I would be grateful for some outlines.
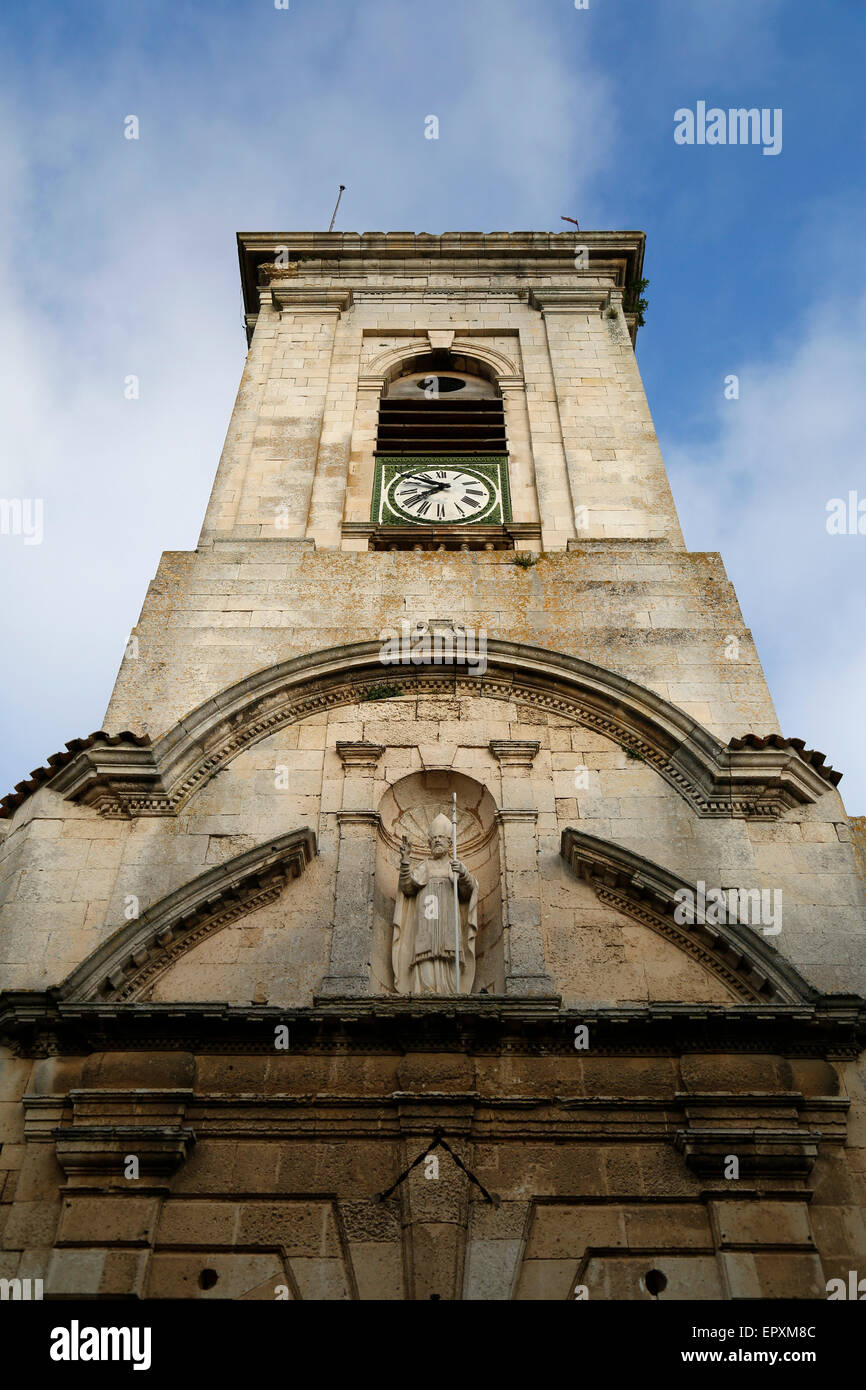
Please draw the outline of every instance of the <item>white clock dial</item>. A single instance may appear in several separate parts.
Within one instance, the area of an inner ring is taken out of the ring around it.
[[[418,468],[398,478],[391,486],[391,500],[394,507],[417,521],[428,524],[456,523],[469,521],[488,511],[493,499],[493,492],[486,480],[457,468]]]

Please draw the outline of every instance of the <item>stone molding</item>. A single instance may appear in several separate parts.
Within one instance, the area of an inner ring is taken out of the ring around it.
[[[155,903],[140,916],[124,925],[74,969],[58,990],[59,998],[80,1000],[100,998],[126,1002],[142,998],[160,975],[185,953],[215,931],[277,899],[290,878],[298,878],[317,851],[315,834],[308,827],[275,838],[206,872]]]
[[[727,1158],[733,1154],[738,1158],[740,1177],[807,1177],[811,1171],[818,1153],[820,1133],[794,1127],[784,1128],[742,1128],[717,1126],[685,1129],[677,1132],[675,1142],[676,1149],[683,1154],[687,1167],[702,1177],[723,1179]]]
[[[337,824],[359,824],[370,825],[378,829],[381,827],[381,818],[379,812],[373,809],[360,809],[358,810],[341,810],[334,813]]]
[[[55,1132],[57,1160],[67,1178],[113,1178],[128,1186],[123,1176],[125,1158],[132,1152],[138,1159],[141,1178],[165,1178],[173,1175],[185,1160],[195,1140],[193,1128],[183,1125],[173,1126],[121,1125],[112,1123],[105,1125],[76,1125],[59,1127]]]
[[[488,745],[491,752],[501,766],[530,770],[541,746],[538,740],[491,740]]]
[[[539,523],[517,523],[510,521],[498,524],[447,526],[382,523],[369,522],[342,522],[341,534],[344,539],[367,542],[367,549],[373,551],[401,550],[432,551],[469,551],[474,550],[499,551],[535,548],[541,551],[542,529]]]
[[[257,672],[203,702],[150,747],[112,746],[98,739],[47,780],[54,790],[109,817],[175,814],[205,782],[241,752],[281,728],[313,713],[377,698],[378,692],[463,694],[519,702],[562,716],[612,739],[659,774],[702,817],[775,819],[798,805],[814,803],[831,788],[825,778],[792,747],[728,748],[693,718],[652,691],[612,671],[574,657],[530,645],[488,639],[486,673],[470,677],[460,662],[427,667],[382,665],[379,642],[362,642],[319,651]]]
[[[258,267],[274,263],[277,254],[296,256],[301,276],[322,274],[323,262],[334,279],[349,278],[354,288],[376,290],[377,273],[390,278],[397,262],[401,277],[409,280],[409,285],[391,291],[403,298],[412,293],[411,277],[443,276],[461,281],[451,291],[465,298],[472,293],[473,277],[479,277],[478,290],[488,300],[491,296],[490,277],[511,277],[524,294],[531,280],[552,276],[603,278],[621,288],[641,278],[646,235],[639,231],[580,231],[558,232],[452,232],[437,235],[405,232],[380,233],[319,232],[239,233],[237,237],[245,310],[250,313],[257,307]],[[578,246],[586,249],[587,265],[581,273],[575,270],[574,257]],[[419,287],[433,301],[443,293],[436,285]]]
[[[545,318],[558,313],[568,314],[594,312],[602,313],[610,304],[610,285],[602,283],[571,287],[534,289],[529,294],[530,305],[539,311]]]
[[[341,314],[350,308],[353,302],[352,290],[347,289],[342,290],[319,288],[307,288],[292,284],[285,286],[274,280],[271,285],[271,295],[274,305],[283,313]]]
[[[678,924],[674,918],[677,890],[694,891],[695,885],[624,847],[568,827],[561,836],[561,855],[574,872],[592,885],[600,900],[630,915],[663,936],[721,979],[739,999],[793,1004],[810,1002],[817,993],[787,960],[767,945],[748,925],[736,923]]]
[[[375,768],[384,751],[384,746],[374,744],[363,741],[337,741],[336,748],[344,769],[352,767],[371,769]]]
[[[498,381],[504,381],[510,386],[526,386],[516,360],[487,345],[483,336],[452,336],[450,351],[456,356],[473,357],[489,369]],[[432,349],[429,331],[426,338],[414,338],[380,352],[365,364],[361,378],[370,384],[381,381],[383,386],[397,374],[402,363],[424,355]]]
[[[25,1094],[22,1098],[22,1107],[24,1111],[24,1142],[53,1142],[56,1128],[61,1124],[64,1112],[68,1103],[64,1095],[33,1095]]]
[[[132,1153],[139,1161],[139,1183],[171,1176],[185,1160],[195,1140],[194,1130],[185,1123],[186,1110],[194,1101],[194,1092],[188,1087],[157,1088],[131,1085],[127,1088],[73,1088],[66,1097],[24,1097],[26,1113],[36,1101],[61,1100],[73,1110],[71,1123],[57,1125],[53,1132],[58,1161],[68,1180],[91,1182],[97,1178],[111,1185],[129,1187],[124,1171],[125,1160]]]
[[[866,999],[852,995],[819,995],[808,1004],[663,1004],[563,1007],[560,997],[485,995],[450,998],[386,996],[316,998],[313,1008],[173,1002],[167,1003],[61,999],[55,991],[6,991],[0,995],[0,1037],[17,1056],[40,1057],[119,1050],[132,1053],[187,1052],[273,1056],[274,1025],[283,1023],[291,1027],[292,1051],[319,1053],[324,1043],[364,1054],[392,1053],[395,1048],[496,1055],[504,1050],[515,1054],[580,1057],[574,1048],[574,1027],[579,1024],[590,1027],[594,1057],[681,1056],[686,1053],[734,1053],[855,1060],[866,1045]]]

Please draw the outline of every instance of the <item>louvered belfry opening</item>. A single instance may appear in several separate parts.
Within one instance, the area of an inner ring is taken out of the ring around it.
[[[447,353],[436,353],[414,361],[411,370],[396,380],[380,401],[376,454],[453,457],[507,453],[503,402],[492,383],[477,375],[473,364]]]

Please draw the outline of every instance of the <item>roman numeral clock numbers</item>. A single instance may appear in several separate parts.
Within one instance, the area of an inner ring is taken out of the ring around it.
[[[469,472],[459,468],[421,469],[397,474],[386,486],[385,499],[391,511],[397,516],[409,521],[445,524],[478,521],[488,513],[496,500],[496,489],[481,473]]]

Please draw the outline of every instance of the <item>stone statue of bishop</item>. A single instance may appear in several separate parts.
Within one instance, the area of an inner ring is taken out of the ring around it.
[[[432,823],[429,832],[429,856],[413,868],[410,863],[407,840],[403,840],[397,896],[393,924],[392,959],[395,987],[398,993],[449,995],[456,994],[454,901],[453,874],[457,875],[460,928],[460,994],[471,993],[475,972],[475,938],[477,934],[478,883],[460,860],[451,857],[451,824],[445,814],[438,814]]]

